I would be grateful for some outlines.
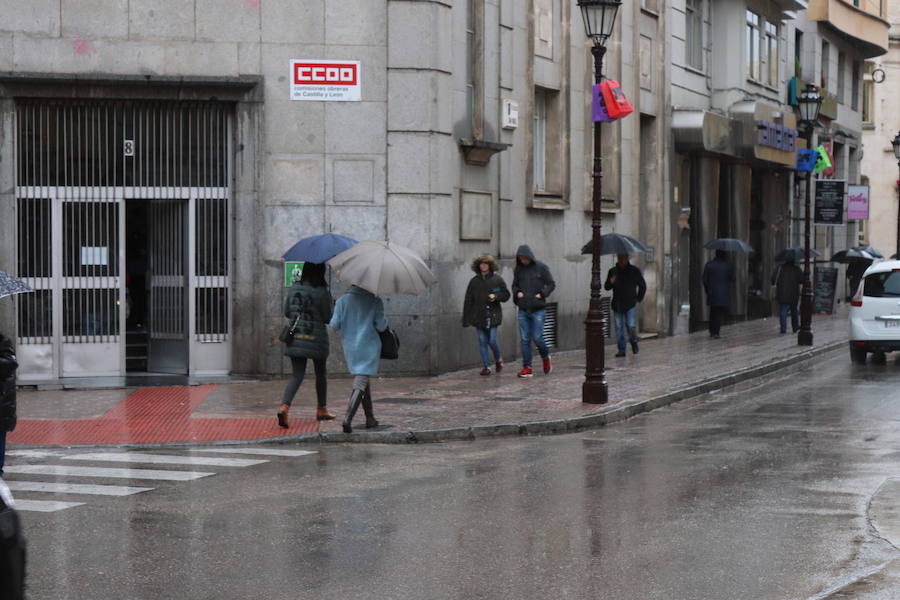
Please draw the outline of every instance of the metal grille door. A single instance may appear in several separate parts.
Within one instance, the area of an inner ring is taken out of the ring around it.
[[[17,264],[19,273],[36,291],[17,298],[20,373],[23,380],[92,375],[123,375],[125,368],[125,337],[128,327],[147,328],[149,369],[180,372],[226,372],[230,369],[229,246],[231,147],[231,107],[220,103],[176,102],[17,100],[16,131]],[[126,235],[126,228],[139,229],[138,235]]]

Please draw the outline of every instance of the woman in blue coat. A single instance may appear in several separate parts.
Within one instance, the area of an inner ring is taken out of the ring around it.
[[[337,301],[330,325],[334,329],[341,332],[343,349],[348,369],[353,376],[353,386],[346,415],[342,423],[344,433],[352,433],[351,422],[361,403],[366,416],[366,428],[376,427],[378,423],[374,416],[370,387],[370,376],[377,375],[380,360],[381,344],[379,333],[388,327],[382,300],[373,294],[357,286],[352,286],[348,292]]]

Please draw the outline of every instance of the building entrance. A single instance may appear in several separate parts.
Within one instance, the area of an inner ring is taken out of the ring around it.
[[[17,298],[19,371],[21,381],[93,376],[121,376],[127,373],[225,374],[230,371],[229,243],[230,177],[230,111],[228,106],[210,103],[21,101],[17,105],[17,166],[18,274],[36,290]]]

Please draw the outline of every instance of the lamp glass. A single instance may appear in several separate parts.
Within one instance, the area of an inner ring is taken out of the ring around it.
[[[605,45],[606,40],[612,35],[617,12],[621,4],[621,0],[578,0],[578,5],[581,10],[586,34],[592,40],[595,45]]]
[[[799,97],[798,101],[802,120],[809,123],[814,123],[817,119],[820,107],[823,99],[818,92],[818,88],[812,84],[808,84]]]
[[[892,140],[892,144],[895,157],[900,161],[900,132],[898,132],[897,136]]]

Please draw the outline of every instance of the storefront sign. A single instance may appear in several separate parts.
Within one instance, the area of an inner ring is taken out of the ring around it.
[[[302,262],[286,261],[284,264],[283,274],[284,272],[284,287],[291,287],[295,279],[299,281],[300,276],[301,276],[304,263]]]
[[[816,224],[835,225],[839,225],[843,224],[845,180],[815,180],[815,203],[814,220]]]
[[[757,145],[771,148],[787,152],[794,152],[796,149],[796,142],[798,134],[797,130],[783,125],[765,120],[757,122],[758,135],[757,140]]]
[[[869,220],[869,186],[865,185],[850,185],[848,188],[848,220]]]
[[[309,59],[290,60],[291,76],[291,99],[303,101],[361,101],[360,61],[344,61]]]

